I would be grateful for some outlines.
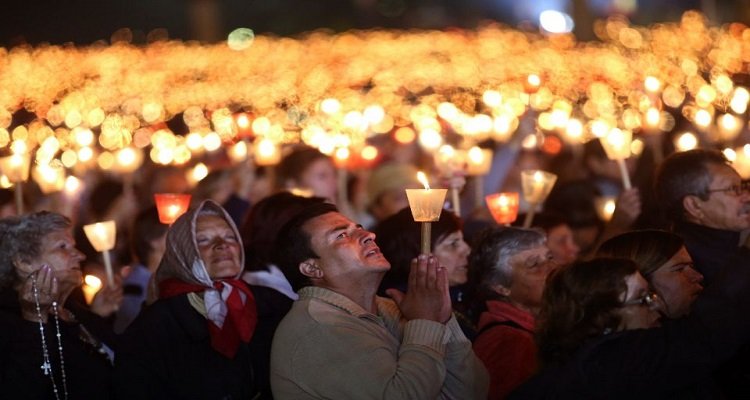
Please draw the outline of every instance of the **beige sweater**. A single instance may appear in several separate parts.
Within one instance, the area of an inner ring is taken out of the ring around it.
[[[306,287],[299,291],[300,298],[278,327],[272,344],[271,381],[274,397],[279,400],[290,399],[486,399],[488,387],[488,374],[472,350],[471,343],[463,334],[454,316],[445,324],[424,320],[405,321],[393,300],[377,298],[378,315],[371,314],[346,297],[324,288]]]

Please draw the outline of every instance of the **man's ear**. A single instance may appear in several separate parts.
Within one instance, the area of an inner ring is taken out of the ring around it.
[[[700,221],[703,217],[702,202],[697,196],[693,195],[688,195],[683,198],[682,203],[684,209],[687,216],[689,220]]]
[[[304,261],[299,265],[299,269],[302,274],[307,277],[313,279],[319,279],[323,277],[323,272],[320,268],[317,261],[311,258]]]

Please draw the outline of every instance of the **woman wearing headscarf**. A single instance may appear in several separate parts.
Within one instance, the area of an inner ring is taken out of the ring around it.
[[[254,297],[245,283],[238,279],[243,270],[244,256],[238,230],[227,212],[213,201],[206,200],[190,211],[182,215],[169,229],[165,254],[156,273],[157,301],[147,308],[126,331],[121,341],[122,351],[116,362],[115,385],[117,396],[124,399],[199,399],[250,399],[256,395],[251,353],[248,346],[257,322]]]
[[[111,399],[112,347],[113,335],[111,329],[100,316],[112,314],[122,297],[121,287],[108,285],[95,297],[90,309],[79,303],[70,296],[82,282],[81,263],[85,256],[76,248],[69,219],[56,213],[44,211],[20,216],[0,219],[0,399]]]

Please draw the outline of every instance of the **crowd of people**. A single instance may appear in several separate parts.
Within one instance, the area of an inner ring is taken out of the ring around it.
[[[111,177],[97,177],[76,207],[40,210],[50,203],[27,197],[32,212],[17,216],[6,206],[0,222],[0,399],[491,399],[746,398],[750,391],[750,317],[750,251],[745,243],[750,225],[750,188],[720,151],[702,149],[673,153],[658,162],[648,162],[649,151],[628,165],[636,188],[620,188],[619,170],[593,143],[575,160],[556,160],[519,148],[500,151],[485,182],[469,180],[460,205],[450,198],[437,221],[432,223],[429,254],[422,254],[420,225],[413,219],[403,189],[417,187],[416,168],[440,174],[415,147],[404,146],[387,154],[378,166],[341,180],[331,159],[313,148],[295,147],[276,168],[217,169],[191,189],[178,169],[155,169],[134,185]],[[476,187],[517,192],[519,167],[553,170],[561,177],[529,228],[497,225],[471,198]],[[81,225],[106,218],[117,221],[118,239],[113,251],[114,280],[105,279],[102,259],[87,242]],[[192,207],[169,226],[160,223],[150,194],[168,192],[193,193]],[[617,195],[617,207],[610,221],[598,218],[593,197],[604,194]],[[91,300],[82,291],[83,275],[99,275],[105,283]],[[441,177],[447,185],[461,189],[466,180],[454,175]]]

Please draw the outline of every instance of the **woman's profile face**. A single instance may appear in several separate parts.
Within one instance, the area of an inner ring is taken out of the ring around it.
[[[659,311],[663,310],[663,305],[661,299],[656,299],[653,302],[645,300],[650,296],[651,292],[647,280],[638,272],[625,277],[625,282],[627,286],[627,290],[622,296],[622,305],[617,311],[621,317],[620,330],[646,329],[658,326],[660,317]]]
[[[466,283],[468,276],[468,256],[471,250],[467,243],[463,240],[463,235],[461,231],[456,231],[443,237],[436,242],[434,253],[440,265],[446,268],[449,286],[454,286]]]
[[[219,216],[213,215],[202,215],[197,218],[196,225],[196,240],[201,258],[205,265],[210,278],[214,280],[236,277],[240,272],[242,268],[240,261],[240,243],[233,230],[225,219]]]
[[[700,273],[693,268],[693,261],[684,246],[670,259],[647,277],[651,286],[658,295],[663,299],[665,306],[664,314],[671,319],[675,319],[686,315],[691,311],[691,306],[703,289],[702,283],[703,277]]]

